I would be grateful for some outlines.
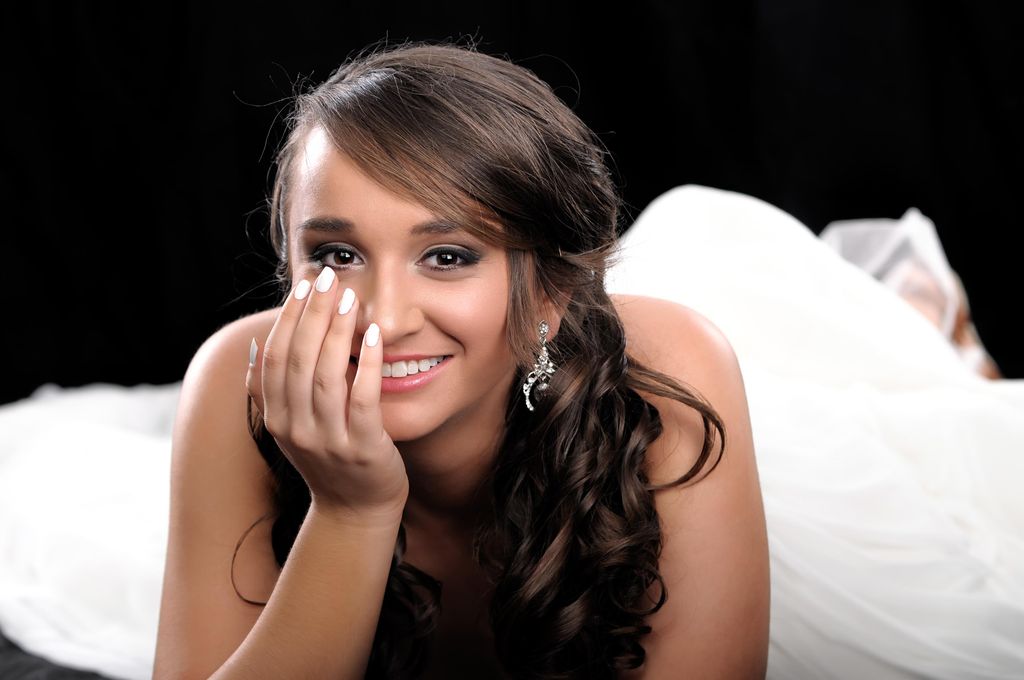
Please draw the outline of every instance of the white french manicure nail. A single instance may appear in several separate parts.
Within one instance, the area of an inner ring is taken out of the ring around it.
[[[296,299],[304,299],[308,294],[310,292],[311,286],[308,280],[303,279],[295,288],[295,295]]]
[[[255,338],[253,338],[249,349],[249,368],[254,366],[258,348],[256,343]]]
[[[338,308],[339,314],[347,314],[351,309],[355,300],[355,292],[350,288],[346,288],[344,292]]]
[[[366,345],[372,347],[378,343],[380,335],[380,330],[378,325],[372,322],[366,331],[365,338]]]
[[[335,277],[334,271],[329,267],[325,267],[317,278],[315,286],[317,291],[322,293],[327,291],[331,286]]]

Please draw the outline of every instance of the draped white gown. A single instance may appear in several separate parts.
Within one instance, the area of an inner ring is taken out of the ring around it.
[[[972,373],[935,329],[899,297],[843,259],[792,217],[756,199],[691,185],[670,191],[648,206],[623,240],[625,258],[607,277],[609,290],[674,299],[701,312],[722,329],[738,354],[745,381],[768,526],[772,582],[769,678],[780,680],[947,678],[951,680],[1024,678],[1024,381],[989,382]],[[0,407],[0,630],[25,649],[64,665],[93,670],[115,678],[151,677],[167,529],[170,435],[180,384],[126,388],[100,384],[68,390],[46,385],[31,399]]]
[[[697,186],[672,189],[650,204],[623,238],[623,258],[606,279],[608,290],[672,299],[705,315],[723,331],[738,355],[747,392],[769,535],[772,591],[769,678],[784,680],[944,678],[962,680],[1024,677],[1024,381],[988,381],[973,374],[939,332],[914,309],[865,272],[848,263],[793,217],[755,198]]]

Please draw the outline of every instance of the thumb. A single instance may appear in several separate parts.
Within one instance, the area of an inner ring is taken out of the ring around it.
[[[262,352],[254,337],[250,343],[248,359],[249,363],[245,381],[247,390],[253,404],[258,410],[261,416],[264,412],[264,403],[263,399],[261,374],[262,362]]]

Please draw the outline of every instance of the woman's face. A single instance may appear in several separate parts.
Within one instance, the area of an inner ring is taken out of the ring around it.
[[[435,377],[413,389],[395,391],[401,380],[385,378],[381,398],[385,428],[394,441],[413,441],[436,431],[478,421],[489,422],[494,418],[477,418],[484,413],[503,413],[515,366],[505,337],[506,313],[509,290],[507,259],[504,249],[486,244],[461,229],[448,232],[421,228],[429,223],[442,223],[432,212],[389,191],[363,174],[354,162],[335,148],[321,127],[311,129],[293,166],[287,219],[293,286],[303,279],[313,281],[324,267],[332,267],[338,278],[338,298],[346,286],[354,289],[360,304],[350,355],[358,357],[363,335],[371,322],[380,325],[385,364],[402,357],[450,357],[423,375],[437,370]],[[356,367],[351,360],[345,379],[351,387]]]

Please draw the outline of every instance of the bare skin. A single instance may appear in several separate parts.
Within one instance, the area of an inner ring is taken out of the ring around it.
[[[157,648],[156,677],[245,677],[307,667],[323,651],[324,663],[355,677],[372,640],[374,617],[366,583],[382,589],[399,512],[407,528],[407,561],[443,582],[442,617],[427,678],[500,677],[487,624],[486,581],[471,556],[470,535],[484,501],[478,492],[496,452],[514,367],[504,336],[509,285],[506,254],[461,232],[415,232],[435,216],[373,182],[320,136],[310,134],[294,180],[288,216],[293,287],[309,285],[326,271],[323,289],[230,324],[201,348],[187,375],[176,442],[171,528]],[[700,392],[723,418],[728,438],[721,465],[697,485],[655,492],[655,505],[664,531],[660,569],[672,597],[649,621],[655,632],[643,642],[649,656],[643,668],[623,678],[674,678],[683,662],[694,677],[747,678],[764,676],[767,655],[769,598],[767,536],[742,377],[730,345],[711,323],[689,308],[653,298],[614,296],[631,355]],[[247,599],[270,602],[264,611],[239,599],[222,574],[236,541],[256,518],[273,512],[269,471],[243,425],[247,392],[275,427],[268,427],[309,484],[316,508],[298,559],[289,559],[281,577],[270,546],[270,522],[263,522],[242,545],[233,573],[240,592]],[[704,427],[697,413],[677,402],[644,394],[660,410],[665,430],[646,452],[647,477],[656,484],[676,479],[691,467],[703,445]],[[448,357],[448,366],[431,382],[406,394],[381,389],[380,363],[405,354]],[[557,343],[560,314],[548,305],[549,340]],[[346,287],[356,293],[348,313],[334,313]],[[346,429],[371,433],[348,451]],[[252,338],[260,349],[253,369],[245,361]],[[369,465],[356,460],[372,448],[377,453]],[[380,329],[380,343],[369,344],[373,325]],[[341,566],[353,573],[342,581],[335,576]],[[358,617],[358,640],[348,633]]]
[[[484,575],[472,558],[470,548],[470,531],[460,517],[435,517],[416,523],[407,523],[407,550],[405,559],[443,582],[442,615],[434,642],[434,652],[425,678],[481,677],[504,678],[492,654],[493,640],[487,618],[487,585]],[[279,573],[270,544],[270,522],[265,522],[246,539],[234,572],[240,589],[247,598],[264,601],[270,597]],[[700,420],[691,413],[683,415],[685,434],[670,427],[648,450],[649,474],[654,482],[663,482],[677,475],[697,457],[702,433]],[[646,359],[657,363],[665,358],[651,353],[654,348],[650,341],[661,327],[657,308],[650,305],[651,299],[637,296],[611,295],[612,300],[623,320],[629,347],[640,349]],[[242,320],[260,344],[268,336],[278,311],[270,309]],[[647,394],[646,398],[657,406],[663,414],[679,413],[668,400]],[[767,619],[767,590],[759,615]],[[757,533],[763,517],[756,517],[750,529]],[[685,598],[680,587],[673,584],[673,594],[679,599]],[[680,345],[685,346],[692,340],[679,338]],[[627,678],[642,678],[641,674],[627,675]],[[259,456],[254,446],[250,455]],[[240,390],[239,398],[244,400],[244,390]],[[680,646],[669,638],[668,644]]]

